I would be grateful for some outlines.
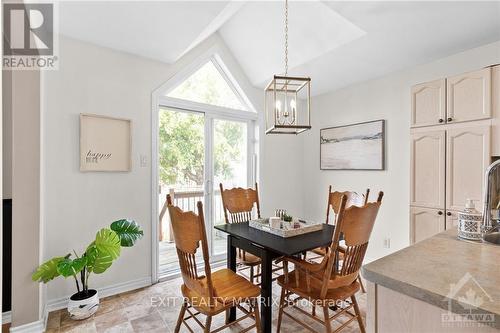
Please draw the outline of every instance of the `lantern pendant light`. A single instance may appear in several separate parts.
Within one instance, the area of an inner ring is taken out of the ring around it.
[[[285,0],[285,34],[284,38],[285,42],[285,55],[284,59],[285,65],[285,70],[284,75],[274,75],[272,80],[265,89],[265,100],[266,134],[298,134],[307,130],[311,129],[310,120],[310,87],[311,79],[308,77],[302,77],[288,76],[288,0]]]

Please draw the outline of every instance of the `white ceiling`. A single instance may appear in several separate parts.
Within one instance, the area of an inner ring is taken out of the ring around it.
[[[63,2],[59,4],[59,30],[61,34],[100,45],[119,50],[170,63],[175,62],[191,45],[218,16],[228,4],[228,1],[210,2],[141,2],[115,1],[107,2],[93,1],[79,2]]]
[[[500,2],[379,2],[375,1],[365,2],[292,1],[290,5],[289,22],[289,74],[311,76],[314,95],[341,88],[354,83],[381,76],[388,73],[427,62],[474,47],[500,40]],[[110,2],[64,2],[59,5],[59,28],[61,34],[118,50],[170,63],[174,62],[213,33],[219,33],[253,84],[262,88],[274,73],[283,73],[283,1],[254,2],[206,1],[131,2],[114,1]]]
[[[238,60],[240,64],[251,80],[255,85],[266,82],[273,73],[282,73],[284,69],[284,7],[283,2],[251,2],[245,5],[229,20],[219,30],[220,34]],[[305,64],[365,35],[365,32],[340,15],[323,2],[318,1],[302,2],[297,1],[289,4],[289,49],[288,60],[290,69]]]

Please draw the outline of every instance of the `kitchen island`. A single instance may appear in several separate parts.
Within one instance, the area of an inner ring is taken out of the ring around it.
[[[367,281],[367,315],[366,320],[367,332],[377,333],[402,332],[500,332],[500,246],[458,240],[454,229],[437,235],[363,266],[362,275]]]

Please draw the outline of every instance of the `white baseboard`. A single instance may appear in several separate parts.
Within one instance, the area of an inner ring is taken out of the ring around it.
[[[10,333],[41,333],[45,332],[45,321],[44,319],[40,319],[40,320],[22,325],[21,325],[14,327],[10,327]]]
[[[44,333],[49,312],[66,308],[69,297],[67,297],[50,300],[44,310],[44,314],[43,318],[37,321],[10,328],[10,333]],[[106,297],[129,291],[137,289],[151,285],[151,276],[139,279],[130,281],[109,286],[98,289],[100,297]],[[2,313],[2,323],[11,323],[11,312],[10,311]]]
[[[9,323],[11,322],[11,311],[7,311],[2,313],[2,324]]]
[[[366,257],[365,257],[363,261],[363,265],[365,265],[371,263],[371,262],[376,260],[377,259]]]
[[[101,298],[111,296],[133,290],[145,287],[151,285],[151,277],[145,277],[143,278],[129,281],[108,286],[102,288],[98,288],[99,296]],[[48,312],[50,312],[66,308],[68,303],[69,296],[61,298],[53,299],[48,301],[47,308]]]

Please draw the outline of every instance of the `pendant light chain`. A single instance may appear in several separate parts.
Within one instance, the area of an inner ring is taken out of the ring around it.
[[[285,0],[285,30],[284,28],[285,34],[285,76],[287,76],[288,70],[288,0]]]
[[[310,91],[311,81],[310,77],[288,76],[289,40],[289,0],[282,0],[285,2],[284,7],[284,26],[282,31],[284,34],[284,62],[284,74],[274,74],[272,79],[265,89],[265,102],[266,134],[298,134],[311,129],[310,104],[311,95]]]

